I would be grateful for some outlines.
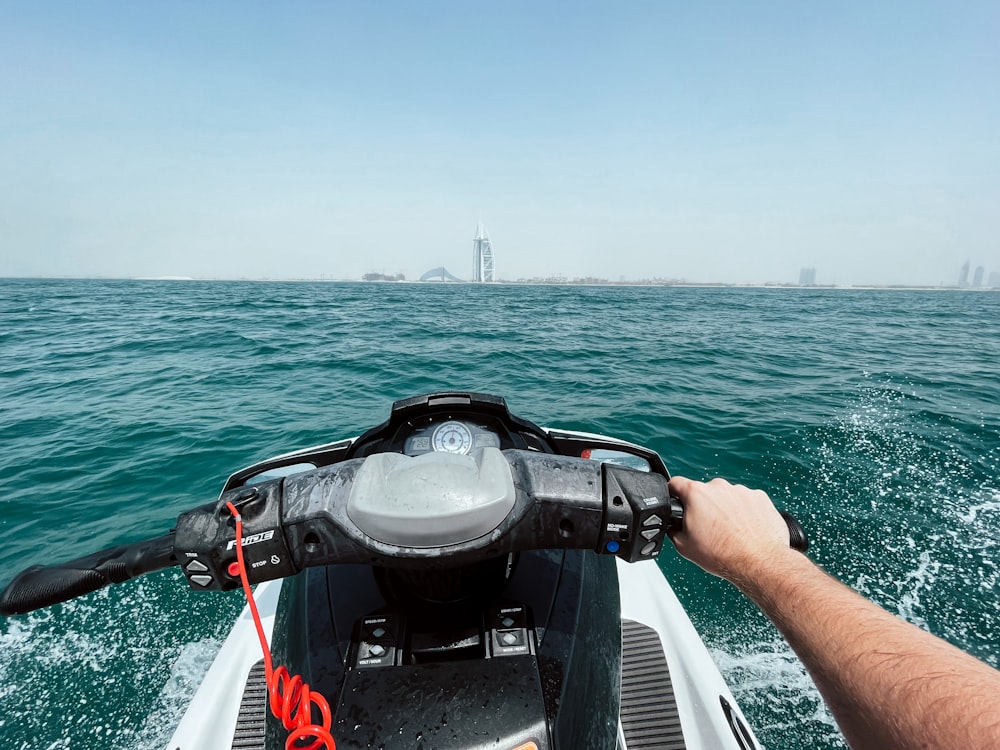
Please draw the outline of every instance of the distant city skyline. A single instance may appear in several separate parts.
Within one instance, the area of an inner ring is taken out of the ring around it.
[[[795,283],[800,268],[815,268],[822,284],[955,285],[959,266],[1000,268],[1000,99],[994,95],[1000,62],[1000,4],[911,2],[769,5],[720,3],[597,2],[574,6],[542,1],[470,5],[458,2],[339,3],[288,7],[254,1],[193,4],[93,5],[57,1],[8,5],[0,31],[0,264],[0,276],[358,278],[369,272],[414,279],[436,265],[469,275],[469,230],[483,220],[498,253],[498,277],[669,278],[711,283]]]
[[[958,278],[958,286],[976,288],[984,286],[985,279],[985,286],[991,287],[1000,286],[1000,273],[996,272],[991,272],[988,278],[986,276],[986,268],[982,265],[977,265],[972,271],[972,275],[971,282],[969,277],[971,265],[971,261],[967,260],[962,266]]]

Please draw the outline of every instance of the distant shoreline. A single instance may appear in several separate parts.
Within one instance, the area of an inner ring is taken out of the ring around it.
[[[928,291],[993,292],[1000,291],[1000,287],[960,287],[956,285],[887,285],[872,284],[840,285],[830,284],[801,285],[792,283],[770,282],[743,283],[697,282],[662,280],[615,281],[599,279],[562,280],[554,279],[518,279],[493,282],[485,286],[550,286],[573,287],[597,286],[604,287],[638,287],[754,289],[825,290]],[[6,281],[44,280],[49,281],[89,281],[199,282],[297,283],[321,283],[386,285],[399,284],[437,286],[484,286],[479,283],[464,281],[376,280],[311,278],[187,277],[181,276],[141,277],[115,276],[12,276],[0,278]]]

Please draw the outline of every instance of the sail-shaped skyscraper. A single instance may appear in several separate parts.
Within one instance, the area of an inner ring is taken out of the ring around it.
[[[478,283],[491,283],[496,280],[494,254],[492,244],[481,221],[477,227],[477,232],[474,241],[473,274],[472,281]]]

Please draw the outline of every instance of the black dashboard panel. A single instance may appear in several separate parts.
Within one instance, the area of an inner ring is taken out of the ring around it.
[[[374,453],[395,452],[413,456],[437,451],[464,454],[483,447],[494,447],[500,449],[538,450],[549,453],[555,452],[542,429],[532,423],[511,414],[502,398],[483,394],[450,392],[419,397],[396,402],[388,420],[359,436],[349,452],[349,458],[365,457]]]

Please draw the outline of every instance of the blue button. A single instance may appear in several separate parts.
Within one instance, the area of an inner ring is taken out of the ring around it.
[[[617,553],[620,548],[619,542],[613,540],[606,543],[606,550],[611,553]]]

